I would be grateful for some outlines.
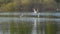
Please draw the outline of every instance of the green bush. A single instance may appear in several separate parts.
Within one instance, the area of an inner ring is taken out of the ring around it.
[[[14,6],[12,1],[11,3],[5,4],[7,5],[3,4],[1,7],[2,11],[13,11],[14,10]]]

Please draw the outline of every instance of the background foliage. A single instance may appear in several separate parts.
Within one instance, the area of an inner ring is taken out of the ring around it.
[[[43,7],[40,5],[44,5],[43,6],[49,8],[47,7],[52,7],[50,8],[54,7],[55,9],[55,1],[58,2],[60,2],[60,0],[0,0],[0,11],[19,11],[24,10],[22,11],[29,10],[27,11],[31,10],[31,8],[35,7],[33,6],[37,7],[39,4],[39,10],[40,8],[41,7]],[[37,6],[37,4],[38,4],[38,5]],[[29,9],[29,7],[30,7],[30,8]]]

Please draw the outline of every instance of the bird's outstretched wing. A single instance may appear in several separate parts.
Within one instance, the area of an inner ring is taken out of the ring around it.
[[[38,12],[38,8],[37,10],[33,9],[34,13],[37,13]]]

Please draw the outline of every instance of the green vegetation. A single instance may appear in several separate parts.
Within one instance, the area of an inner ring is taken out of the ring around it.
[[[40,9],[40,5],[44,4],[44,5],[47,5],[47,7],[52,7],[53,4],[54,4],[54,1],[53,0],[34,0],[33,2],[32,0],[0,0],[0,11],[3,11],[4,12],[5,11],[6,12],[6,11],[12,12],[12,11],[27,11],[30,10],[33,11],[31,10],[37,2],[39,4],[39,9]],[[36,6],[37,6],[37,5]],[[54,6],[53,6],[54,7]]]
[[[60,3],[60,0],[54,0],[58,3]]]
[[[0,11],[13,11],[14,9],[13,8],[13,4],[12,0],[0,0]]]
[[[1,8],[3,11],[13,11],[14,9],[13,3],[12,2],[5,5],[2,5]]]

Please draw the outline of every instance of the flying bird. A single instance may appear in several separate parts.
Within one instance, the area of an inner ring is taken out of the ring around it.
[[[37,9],[33,9],[34,13],[38,13],[38,9],[36,10]]]

